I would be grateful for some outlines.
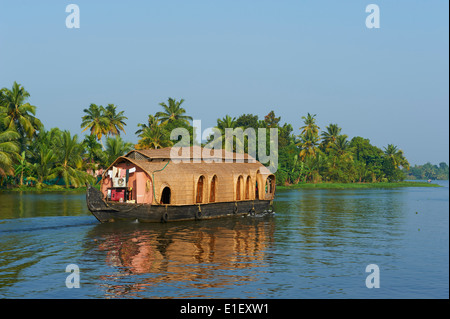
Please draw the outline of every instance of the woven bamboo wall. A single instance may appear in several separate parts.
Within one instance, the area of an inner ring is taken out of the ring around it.
[[[196,163],[175,162],[162,158],[169,153],[167,148],[160,150],[151,150],[142,154],[155,156],[156,158],[136,159],[138,156],[130,152],[134,156],[126,157],[121,157],[114,162],[111,166],[116,166],[123,162],[128,162],[132,165],[142,168],[146,173],[145,177],[154,184],[154,196],[148,196],[147,200],[153,197],[152,204],[159,204],[165,187],[169,187],[171,196],[170,205],[185,205],[198,204],[197,189],[199,179],[203,176],[202,200],[201,205],[210,202],[211,196],[211,180],[216,177],[214,200],[216,202],[230,202],[240,200],[269,199],[273,199],[274,195],[274,190],[270,193],[266,193],[265,186],[267,179],[270,176],[274,181],[274,176],[260,162],[250,163],[232,163],[218,162],[206,163],[203,161]],[[258,196],[256,196],[256,181],[258,184]],[[240,184],[238,196],[238,180]],[[247,185],[248,180],[251,184]],[[245,197],[248,192],[248,198]]]

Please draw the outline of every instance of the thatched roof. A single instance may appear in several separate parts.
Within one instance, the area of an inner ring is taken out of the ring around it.
[[[250,170],[254,171],[258,170],[261,175],[271,175],[270,171],[263,165],[247,154],[241,154],[219,150],[214,154],[207,149],[197,146],[190,147],[183,147],[178,149],[178,156],[175,159],[171,158],[171,147],[161,149],[133,150],[128,153],[124,156],[118,158],[105,172],[117,163],[127,160],[149,173],[159,172],[158,175],[191,173],[194,171],[214,174],[220,171],[227,174],[237,174],[246,172]],[[205,156],[207,160],[212,160],[211,163],[205,163]],[[234,162],[227,162],[226,159],[234,159]],[[236,159],[243,161],[236,163]],[[157,158],[159,161],[152,161]],[[175,155],[177,149],[174,148]],[[136,156],[135,152],[141,156]]]
[[[223,149],[211,149],[203,148],[199,146],[192,146],[188,147],[170,147],[159,149],[133,150],[126,154],[125,157],[132,157],[133,153],[141,154],[144,158],[149,159],[169,159],[176,160],[174,159],[184,160],[188,159],[195,160],[203,159],[212,160],[224,160],[229,159],[238,160],[242,160],[246,162],[257,162],[254,158],[248,154],[244,153],[236,153],[227,151]]]

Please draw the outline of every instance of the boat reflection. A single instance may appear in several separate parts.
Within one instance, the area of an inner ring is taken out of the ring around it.
[[[196,293],[185,297],[204,297],[198,289],[223,287],[255,280],[250,270],[255,267],[262,267],[266,266],[265,252],[274,241],[273,237],[275,225],[272,217],[243,217],[227,219],[171,224],[125,224],[115,223],[99,224],[89,235],[97,245],[93,250],[104,253],[106,264],[116,270],[113,274],[101,275],[106,295],[113,297],[133,297],[160,298],[163,290],[169,285],[174,289],[181,286],[189,292],[189,288],[195,289]]]

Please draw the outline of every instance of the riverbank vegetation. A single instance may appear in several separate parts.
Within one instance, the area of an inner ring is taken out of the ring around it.
[[[133,149],[160,148],[171,146],[178,141],[169,139],[171,130],[179,127],[186,128],[192,137],[190,144],[194,144],[198,133],[192,126],[192,117],[187,114],[183,99],[178,100],[171,98],[155,107],[153,114],[146,114],[148,121],[138,124],[135,133],[139,141],[134,144],[123,139],[127,118],[124,111],[114,104],[109,104],[105,107],[93,103],[83,110],[80,126],[85,135],[81,137],[68,131],[57,128],[46,129],[37,115],[37,107],[30,103],[30,93],[22,86],[15,81],[11,88],[1,88],[0,93],[0,188],[38,189],[80,188],[87,182],[92,184],[98,182],[98,176],[118,157]],[[227,115],[217,119],[217,129],[222,133],[227,128],[254,128],[274,128],[278,130],[278,167],[276,173],[278,185],[290,185],[294,187],[330,187],[335,184],[341,187],[361,187],[394,185],[399,186],[415,186],[410,183],[396,183],[412,177],[419,179],[448,179],[448,165],[441,162],[439,166],[428,164],[411,167],[402,150],[397,145],[389,144],[381,148],[371,144],[369,139],[358,136],[349,138],[338,124],[331,123],[321,129],[316,122],[316,114],[308,113],[302,116],[303,126],[294,129],[291,124],[281,122],[281,118],[276,116],[275,111],[271,111],[262,119],[253,114],[243,114],[237,117]],[[244,151],[249,146],[245,142]],[[269,134],[267,140],[269,150]]]
[[[406,179],[413,180],[449,180],[449,167],[447,163],[443,162],[439,163],[439,165],[433,165],[429,162],[423,165],[415,165],[408,170],[403,170],[406,175]]]
[[[365,183],[308,183],[301,183],[285,186],[282,185],[277,187],[277,190],[284,189],[351,189],[374,188],[386,188],[409,187],[442,187],[439,185],[434,183],[413,181],[403,181],[399,182],[387,182]]]

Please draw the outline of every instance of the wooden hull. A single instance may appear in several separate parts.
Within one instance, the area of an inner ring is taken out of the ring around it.
[[[118,220],[137,220],[141,222],[169,222],[176,221],[197,220],[226,217],[231,216],[241,216],[251,214],[257,214],[272,210],[272,200],[252,200],[232,202],[224,202],[190,205],[162,205],[140,204],[124,203],[104,201],[102,193],[88,184],[86,196],[87,205],[92,214],[101,222],[110,222]]]

